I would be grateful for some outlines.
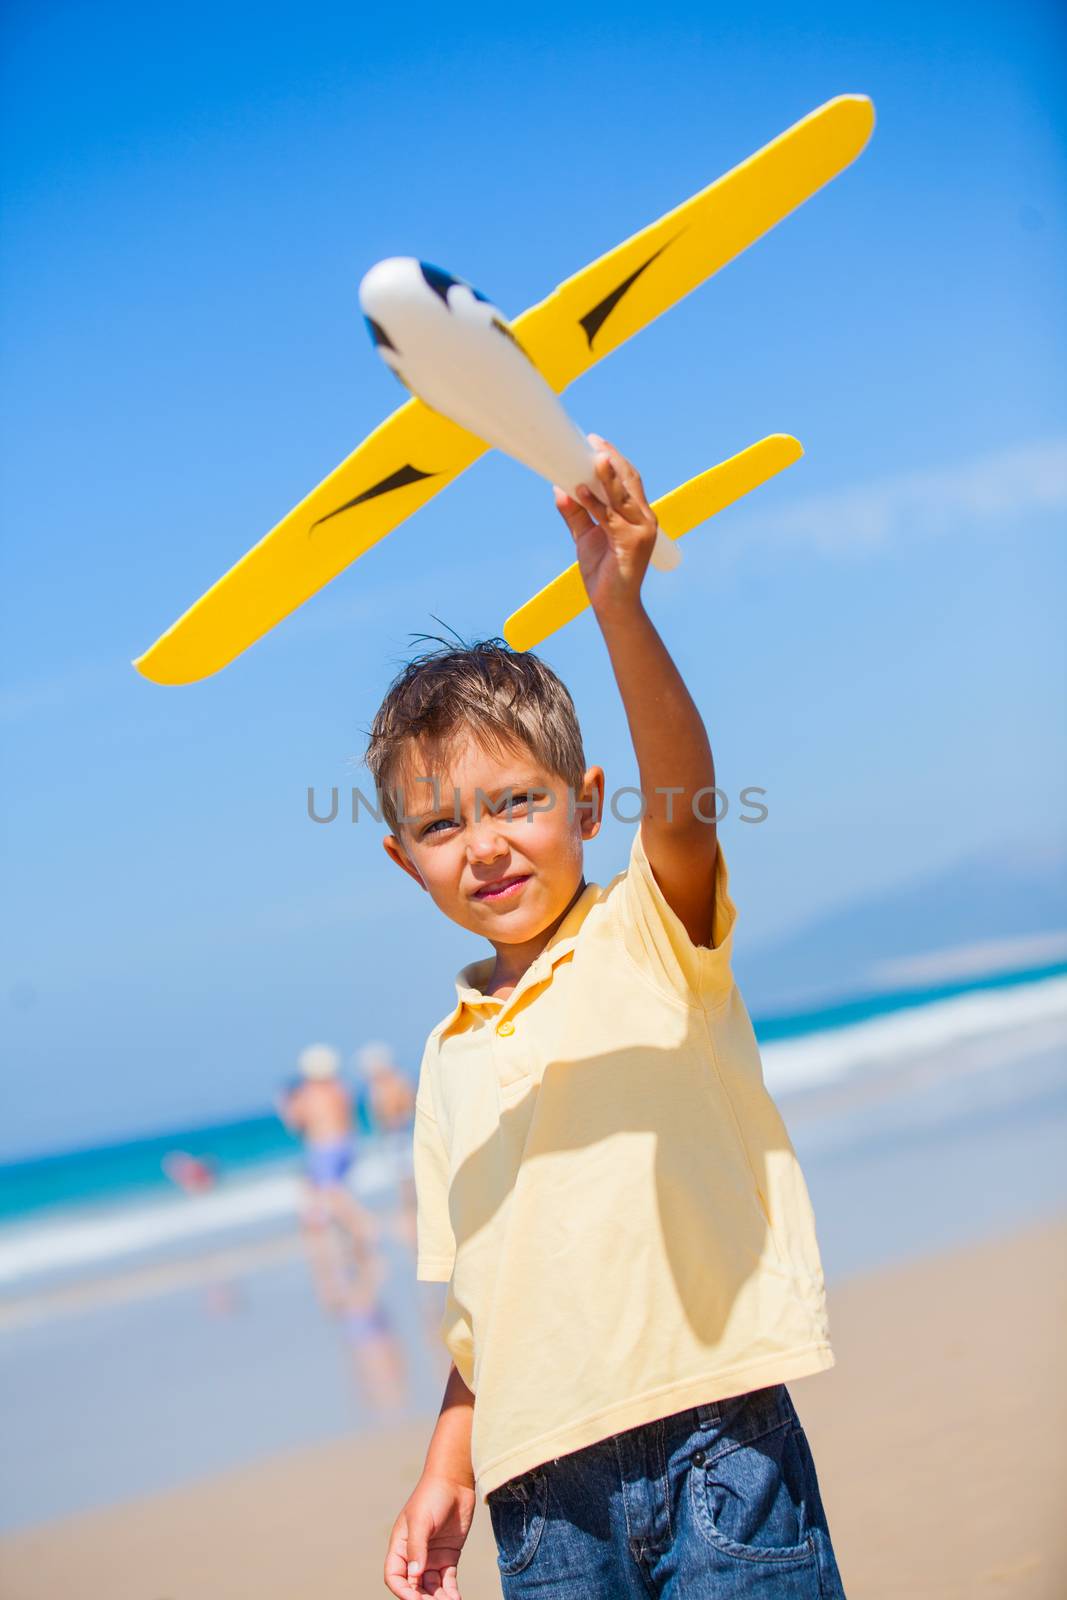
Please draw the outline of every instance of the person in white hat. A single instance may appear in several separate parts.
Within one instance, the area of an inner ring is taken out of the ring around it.
[[[341,1054],[329,1044],[314,1043],[301,1050],[297,1063],[302,1079],[276,1100],[277,1111],[288,1128],[300,1135],[304,1142],[304,1173],[307,1201],[301,1218],[305,1227],[317,1231],[335,1220],[350,1233],[362,1257],[373,1232],[372,1220],[353,1195],[347,1180],[356,1157],[351,1093],[340,1076]]]

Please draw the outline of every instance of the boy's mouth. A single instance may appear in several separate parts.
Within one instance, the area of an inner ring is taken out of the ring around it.
[[[474,898],[485,900],[497,900],[516,896],[522,884],[526,882],[530,874],[523,875],[511,875],[484,886],[475,892]]]

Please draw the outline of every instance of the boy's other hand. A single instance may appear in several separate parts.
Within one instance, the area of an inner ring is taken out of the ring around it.
[[[574,539],[580,572],[592,609],[599,616],[628,612],[638,605],[642,582],[650,560],[658,529],[657,519],[648,504],[641,478],[631,463],[598,434],[587,435],[596,452],[596,470],[607,505],[582,485],[572,496],[554,485],[555,502]]]
[[[460,1554],[472,1522],[476,1505],[476,1489],[446,1478],[424,1473],[393,1526],[384,1571],[385,1587],[399,1600],[422,1600],[426,1595],[438,1600],[462,1600],[456,1572]]]

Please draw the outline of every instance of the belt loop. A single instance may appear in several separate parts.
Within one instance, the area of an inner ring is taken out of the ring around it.
[[[697,1428],[706,1429],[717,1427],[721,1419],[720,1402],[711,1402],[696,1406]]]

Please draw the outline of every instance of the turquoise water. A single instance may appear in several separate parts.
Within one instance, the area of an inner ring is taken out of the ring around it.
[[[178,1150],[199,1158],[210,1158],[222,1175],[235,1176],[297,1155],[301,1145],[272,1112],[224,1122],[177,1129],[112,1144],[65,1151],[0,1165],[0,1222],[78,1206],[176,1192],[161,1166],[166,1155]],[[356,1100],[357,1128],[366,1135],[372,1129],[363,1097]]]
[[[438,1335],[445,1286],[417,1283],[406,1236],[386,1226],[379,1302],[403,1376],[401,1396],[382,1413],[380,1347],[364,1352],[343,1318],[321,1306],[294,1228],[296,1145],[274,1117],[263,1115],[0,1168],[10,1210],[37,1213],[0,1228],[0,1329],[5,1371],[5,1450],[0,1453],[0,1532],[156,1491],[286,1450],[436,1412],[444,1379]],[[1067,963],[986,980],[868,997],[756,1022],[769,1074],[788,1066],[789,1082],[822,1083],[834,1051],[850,1056],[846,1074],[786,1100],[787,1121],[811,1194],[827,1281],[996,1235],[1065,1212],[1067,1175],[1061,1156],[1067,1129]],[[175,1147],[213,1158],[232,1180],[210,1194],[182,1197],[160,1175],[160,1161]],[[385,1223],[395,1215],[397,1174],[377,1140],[366,1139],[361,1196]]]
[[[43,1213],[175,1192],[161,1165],[166,1154],[178,1150],[213,1161],[222,1177],[242,1176],[295,1157],[300,1145],[271,1112],[192,1128],[180,1128],[108,1145],[66,1151],[0,1165],[0,1220],[9,1222]],[[1001,991],[1067,974],[1067,960],[954,982],[871,993],[804,1010],[752,1019],[759,1042],[764,1045],[848,1028],[870,1020],[920,1008],[971,993]],[[364,1135],[373,1131],[364,1097],[357,1096],[357,1125]]]
[[[902,988],[846,998],[821,1007],[752,1019],[760,1044],[797,1038],[807,1034],[846,1028],[869,1020],[976,992],[996,992],[1067,974],[1067,960],[920,987]]]

